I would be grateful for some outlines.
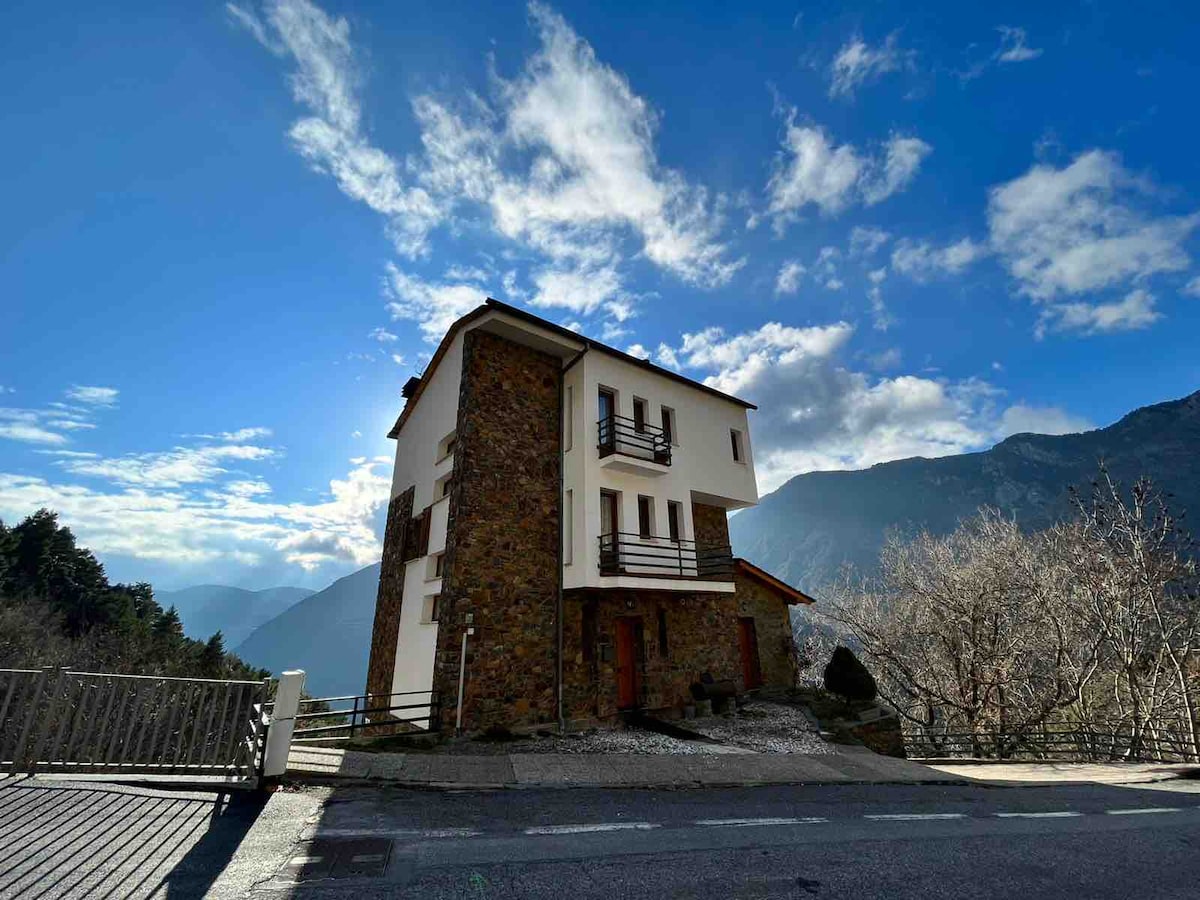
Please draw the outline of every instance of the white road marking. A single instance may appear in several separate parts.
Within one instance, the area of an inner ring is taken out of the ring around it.
[[[919,820],[948,820],[965,818],[965,814],[959,813],[929,813],[925,814],[911,813],[906,813],[902,814],[881,814],[865,815],[864,818],[874,820],[908,821]]]
[[[290,865],[302,865],[319,863],[323,861],[324,857],[322,856],[295,856],[290,861]]]
[[[1005,818],[1057,818],[1080,817],[1082,813],[1071,811],[1054,811],[1052,812],[999,812],[994,814],[998,817]]]
[[[381,862],[386,858],[386,854],[360,854],[352,857],[352,863],[370,863]]]
[[[546,835],[573,834],[627,830],[647,830],[662,827],[656,823],[640,822],[622,822],[620,823],[607,823],[539,826],[525,829],[524,833],[528,835]]]
[[[702,826],[729,827],[742,827],[826,823],[829,819],[822,817],[782,817],[780,818],[727,819],[714,819],[696,820],[694,824]]]
[[[1105,810],[1108,815],[1127,815],[1150,814],[1180,812],[1181,808],[1137,808],[1135,809],[1121,809]]]

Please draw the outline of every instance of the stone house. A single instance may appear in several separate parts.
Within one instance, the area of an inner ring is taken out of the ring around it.
[[[367,682],[368,695],[432,692],[440,699],[440,731],[479,732],[495,725],[516,729],[605,721],[628,709],[672,710],[688,701],[691,686],[704,674],[736,681],[739,691],[792,684],[795,674],[787,605],[812,600],[731,553],[726,513],[758,503],[747,414],[753,405],[490,298],[451,326],[421,377],[410,379],[401,391],[406,403],[390,434],[397,444]]]

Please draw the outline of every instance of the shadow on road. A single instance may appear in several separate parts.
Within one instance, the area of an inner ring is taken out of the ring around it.
[[[49,900],[56,898],[140,898],[144,897],[201,898],[228,863],[261,812],[267,797],[254,792],[221,790],[207,791],[7,778],[0,781],[0,899]]]

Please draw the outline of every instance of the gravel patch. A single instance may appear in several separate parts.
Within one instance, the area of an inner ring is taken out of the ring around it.
[[[720,751],[708,744],[683,740],[636,728],[627,728],[619,730],[594,730],[565,736],[538,740],[530,746],[522,747],[520,752],[533,752],[587,754],[709,754]]]
[[[750,703],[731,715],[706,717],[680,723],[685,727],[721,743],[763,753],[826,754],[837,751],[824,741],[802,710],[792,705],[761,701]]]

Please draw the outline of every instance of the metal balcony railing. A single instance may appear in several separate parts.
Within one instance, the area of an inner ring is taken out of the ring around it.
[[[671,465],[671,444],[661,429],[627,417],[613,415],[598,421],[598,447],[601,459],[613,454],[618,454],[650,461],[667,466]]]
[[[644,577],[691,578],[710,580],[729,580],[733,572],[733,556],[729,545],[706,544],[660,536],[645,536],[634,533],[617,532],[599,536],[599,571],[602,576],[630,575]]]

